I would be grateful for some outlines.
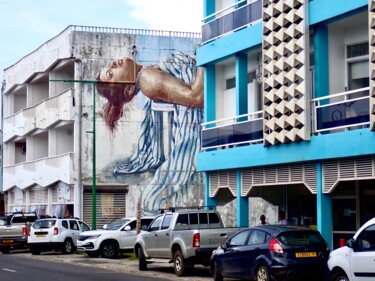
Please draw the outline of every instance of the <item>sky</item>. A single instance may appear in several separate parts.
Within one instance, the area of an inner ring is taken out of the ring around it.
[[[201,21],[203,17],[203,0],[197,0],[72,0],[56,1],[52,0],[0,0],[0,68],[2,77],[4,70],[58,34],[70,25],[77,25],[106,27],[163,30],[175,31],[201,32]]]

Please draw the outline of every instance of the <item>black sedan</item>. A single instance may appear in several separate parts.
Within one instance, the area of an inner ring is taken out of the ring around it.
[[[250,227],[235,234],[213,252],[211,259],[211,270],[215,281],[222,281],[224,277],[262,281],[277,280],[325,280],[326,266],[329,253],[328,245],[318,231],[303,227],[284,225],[264,225],[258,226]]]

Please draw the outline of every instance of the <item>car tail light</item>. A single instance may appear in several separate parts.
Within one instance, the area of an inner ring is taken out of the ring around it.
[[[193,247],[198,248],[200,247],[200,235],[199,233],[195,233],[193,236]]]
[[[22,227],[22,234],[23,236],[27,236],[28,235],[27,228],[26,227]]]
[[[280,254],[283,254],[284,252],[282,247],[278,241],[274,238],[272,238],[270,242],[270,246],[269,247],[270,251]]]
[[[58,232],[58,227],[54,227],[54,235],[58,235],[58,234],[59,230]]]

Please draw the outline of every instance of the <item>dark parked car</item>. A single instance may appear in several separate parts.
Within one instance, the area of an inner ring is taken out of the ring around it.
[[[215,281],[219,281],[226,277],[261,281],[290,279],[295,280],[324,280],[327,269],[327,261],[329,253],[329,249],[327,244],[319,232],[309,228],[285,225],[263,225],[259,226],[250,227],[235,234],[213,252],[211,259],[211,270]]]

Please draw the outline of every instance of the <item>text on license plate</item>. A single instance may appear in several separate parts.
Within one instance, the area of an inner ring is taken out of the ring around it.
[[[36,237],[46,237],[46,234],[36,234]]]
[[[317,253],[315,252],[298,252],[300,253],[296,253],[296,257],[299,258],[306,258],[313,257],[317,257]]]
[[[6,240],[2,240],[4,244],[5,243],[13,243],[14,241],[15,240],[8,239]]]

